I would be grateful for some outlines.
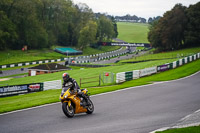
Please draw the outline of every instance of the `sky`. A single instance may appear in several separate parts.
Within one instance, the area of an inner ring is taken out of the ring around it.
[[[133,15],[137,15],[135,16],[142,17],[147,19],[150,17],[163,16],[163,14],[167,11],[171,10],[175,5],[175,4],[180,3],[183,5],[188,7],[189,5],[194,4],[195,4],[200,1],[200,0],[71,0],[76,4],[81,3],[85,3],[92,9],[94,13],[98,13],[98,12],[102,13],[106,13],[110,15],[119,16],[123,16],[129,14],[132,16]]]

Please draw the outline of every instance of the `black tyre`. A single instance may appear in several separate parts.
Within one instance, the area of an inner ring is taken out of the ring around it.
[[[88,101],[90,104],[90,106],[88,106],[86,114],[87,113],[88,114],[92,114],[94,110],[94,106],[91,100],[89,98]]]
[[[69,107],[67,102],[66,102],[62,104],[62,109],[65,115],[70,118],[74,116],[74,114],[75,110],[73,105],[72,105]]]

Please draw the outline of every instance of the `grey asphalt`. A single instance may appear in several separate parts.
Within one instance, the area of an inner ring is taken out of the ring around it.
[[[68,118],[63,114],[60,103],[34,109],[12,113],[10,114],[0,115],[0,133],[36,133],[40,132],[45,133],[147,133],[163,127],[172,127],[178,124],[186,116],[192,114],[200,108],[200,71],[199,73],[187,78],[175,81],[160,83],[156,83],[152,85],[143,86],[139,87],[133,87],[122,91],[118,91],[101,95],[92,96],[91,98],[94,103],[95,107],[95,111],[92,115],[82,114],[77,115],[73,118]]]
[[[126,54],[126,55],[113,58],[112,58],[108,60],[109,59],[97,61],[92,63],[93,64],[106,64],[113,63],[117,62],[121,60],[128,59],[132,58],[135,54]],[[136,47],[131,47],[131,52],[134,52],[136,49]]]
[[[109,60],[102,60],[91,63],[93,64],[104,64],[115,63],[121,60],[130,59],[134,57],[137,57],[142,55],[146,53],[147,52],[149,51],[141,51],[143,52],[138,52],[140,53],[136,55],[135,53],[127,54],[123,56],[116,57]],[[136,49],[136,47],[132,47],[131,50],[133,53]]]

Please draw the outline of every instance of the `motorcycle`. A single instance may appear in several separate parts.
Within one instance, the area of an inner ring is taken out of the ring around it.
[[[62,89],[62,92],[60,96],[60,100],[62,104],[62,109],[65,115],[70,118],[74,116],[74,114],[83,113],[92,114],[94,110],[94,106],[92,102],[89,97],[88,92],[88,90],[87,89],[83,89],[81,90],[84,94],[85,95],[86,95],[88,103],[86,101],[84,98],[78,96],[77,92],[75,93],[69,88],[66,87]],[[81,104],[82,102],[82,106]]]

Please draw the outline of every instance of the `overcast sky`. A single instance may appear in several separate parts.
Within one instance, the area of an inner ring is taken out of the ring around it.
[[[122,16],[127,14],[134,15],[135,15],[139,17],[143,17],[147,19],[150,17],[163,16],[163,15],[166,11],[171,10],[174,6],[175,4],[180,3],[187,7],[191,4],[195,4],[200,1],[198,0],[73,0],[75,4],[82,3],[86,3],[96,14],[97,12],[104,13],[108,13],[106,14],[117,16],[115,15]]]

